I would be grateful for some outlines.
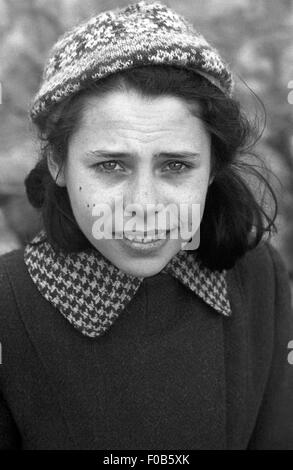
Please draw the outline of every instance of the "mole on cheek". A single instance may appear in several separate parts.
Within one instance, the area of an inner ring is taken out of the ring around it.
[[[81,185],[79,188],[79,191],[83,190],[82,189]]]

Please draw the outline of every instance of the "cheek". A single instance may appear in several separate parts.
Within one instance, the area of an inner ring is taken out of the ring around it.
[[[91,173],[86,169],[76,164],[71,163],[67,168],[65,173],[66,181],[66,185],[70,200],[72,205],[72,209],[77,208],[75,209],[81,210],[85,209],[90,210],[97,201],[99,196],[103,195],[103,192],[99,191],[99,184]]]
[[[200,177],[193,178],[188,181],[186,181],[184,185],[179,185],[174,187],[172,192],[174,200],[178,203],[183,203],[187,204],[196,203],[202,203],[205,199],[208,187],[208,178],[204,176]]]
[[[195,227],[199,227],[204,212],[206,196],[208,188],[208,179],[205,175],[201,176],[197,175],[197,177],[193,178],[184,185],[184,187],[181,186],[176,188],[173,196],[176,203],[179,208],[180,206],[181,222],[185,228],[191,229],[191,226]]]
[[[92,229],[97,218],[97,210],[99,205],[105,205],[112,209],[113,217],[111,214],[110,220],[114,217],[115,200],[119,199],[123,193],[117,189],[106,187],[102,184],[99,185],[88,180],[84,181],[81,177],[78,181],[71,181],[71,184],[67,186],[70,201],[73,213],[78,224],[81,229],[87,236],[91,238]]]

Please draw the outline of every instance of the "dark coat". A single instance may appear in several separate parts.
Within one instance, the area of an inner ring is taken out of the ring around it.
[[[232,313],[231,318],[220,315],[173,277],[162,273],[145,279],[127,308],[105,335],[94,339],[82,335],[40,294],[30,278],[23,260],[23,250],[17,250],[0,257],[0,338],[2,349],[2,363],[0,367],[0,448],[45,449],[148,449],[293,449],[293,367],[290,363],[288,344],[293,338],[293,314],[291,309],[288,275],[280,255],[266,241],[242,258],[228,273],[227,281]]]

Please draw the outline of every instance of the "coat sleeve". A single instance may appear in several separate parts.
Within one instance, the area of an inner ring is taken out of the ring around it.
[[[7,316],[11,311],[12,307],[12,303],[9,284],[2,260],[5,255],[0,256],[0,349],[0,416],[0,450],[13,450],[21,448],[21,442],[20,434],[6,400],[3,394],[3,385],[2,381],[5,367],[5,351],[2,351],[2,346],[5,342],[7,335],[6,329],[7,323]],[[2,363],[2,352],[4,357]]]
[[[269,378],[266,387],[256,424],[248,445],[248,449],[283,450],[293,450],[293,314],[289,278],[287,270],[280,255],[274,247],[268,243],[267,246],[274,264],[275,280],[275,316],[274,349]]]
[[[13,450],[20,449],[20,437],[19,433],[12,416],[8,407],[1,393],[0,396],[0,450]]]

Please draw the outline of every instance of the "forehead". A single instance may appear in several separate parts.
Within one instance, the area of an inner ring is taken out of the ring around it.
[[[91,96],[86,98],[80,127],[89,130],[95,128],[96,132],[109,129],[114,130],[126,130],[140,132],[148,132],[155,133],[167,131],[176,132],[180,132],[191,129],[198,130],[203,127],[201,121],[191,113],[191,107],[181,98],[172,96],[150,97],[142,96],[135,91],[117,91],[108,93],[101,96]],[[193,107],[198,116],[200,113],[200,108],[198,104],[194,104]]]

